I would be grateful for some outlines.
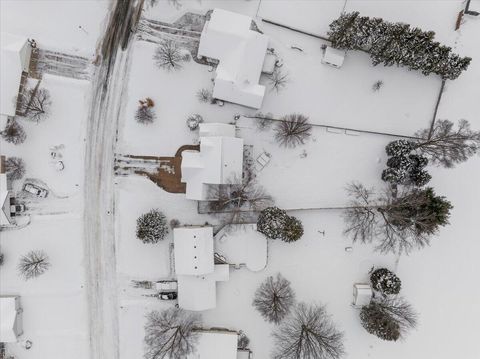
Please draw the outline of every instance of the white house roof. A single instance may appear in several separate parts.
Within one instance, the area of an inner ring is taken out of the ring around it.
[[[188,355],[186,359],[237,359],[237,347],[238,335],[234,332],[230,332],[202,331],[197,344],[195,353]]]
[[[180,227],[174,229],[174,242],[175,270],[178,275],[202,275],[212,273],[214,270],[213,227]]]
[[[182,174],[182,182],[186,184],[186,197],[195,200],[207,200],[207,185],[212,184],[223,184],[241,181],[243,165],[243,139],[234,137],[235,131],[235,126],[214,123],[207,126],[200,125],[200,131],[203,137],[200,137],[200,152],[192,151],[184,151],[182,154],[181,170]]]
[[[21,327],[21,323],[17,323],[17,306],[18,297],[12,296],[7,296],[3,297],[0,297],[0,343],[15,342],[19,334],[19,331]]]
[[[201,36],[198,55],[220,60],[216,70],[215,86],[213,92],[213,97],[249,107],[260,108],[262,103],[266,87],[258,84],[266,54],[269,39],[266,35],[250,30],[252,18],[239,14],[220,9],[214,9],[209,20],[205,25]]]
[[[216,307],[216,282],[229,280],[229,264],[215,264],[213,272],[208,274],[195,276],[191,275],[177,275],[178,289],[178,303],[181,308],[194,311],[200,311],[212,309]]]
[[[0,225],[7,225],[11,224],[10,218],[10,194],[8,190],[7,183],[7,177],[5,173],[0,173]]]
[[[16,109],[16,98],[20,87],[22,71],[23,67],[21,55],[21,51],[27,42],[27,38],[22,37],[1,31],[0,38],[0,114],[14,117]]]

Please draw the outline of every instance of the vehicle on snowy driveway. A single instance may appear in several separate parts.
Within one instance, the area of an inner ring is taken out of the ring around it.
[[[44,198],[48,196],[48,190],[47,190],[36,185],[31,183],[28,183],[24,185],[23,189],[24,191],[41,198]]]

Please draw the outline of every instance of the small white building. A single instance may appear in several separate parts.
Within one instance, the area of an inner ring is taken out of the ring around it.
[[[324,51],[323,60],[322,58],[322,63],[332,66],[336,68],[340,68],[343,64],[345,56],[345,52],[344,50],[340,50],[332,47],[327,46]]]
[[[237,349],[238,333],[231,331],[209,331],[203,330],[199,332],[199,339],[194,353],[188,355],[186,359],[237,359]]]
[[[210,20],[206,22],[201,35],[198,53],[198,57],[205,57],[219,60],[216,72],[215,84],[212,97],[219,99],[257,109],[261,107],[265,91],[265,86],[260,85],[259,81],[267,51],[269,38],[264,34],[251,30],[252,18],[247,16],[220,9],[214,9],[211,15]]]
[[[5,157],[0,155],[0,227],[9,226],[14,223],[13,219],[11,215],[11,193],[9,189],[7,176],[5,170]]]
[[[22,72],[28,73],[31,53],[31,47],[27,38],[4,32],[0,32],[0,37],[0,122],[2,125],[6,124],[7,118],[11,116],[15,116],[17,104],[17,97],[19,93],[22,79]]]
[[[20,296],[0,296],[0,343],[16,342],[19,336],[23,335],[22,314],[23,311],[20,305]]]
[[[216,308],[216,282],[221,281],[227,281],[229,278],[229,268],[228,264],[214,265],[213,227],[193,227],[179,227],[174,229],[174,251],[175,271],[177,276],[178,286],[178,303],[180,308],[195,311],[200,311]]]
[[[181,181],[186,184],[186,198],[194,200],[208,200],[208,185],[212,185],[225,184],[239,182],[242,180],[243,163],[243,139],[235,138],[235,126],[218,123],[210,123],[208,124],[200,124],[200,152],[187,150],[182,153],[181,171],[182,175]]]

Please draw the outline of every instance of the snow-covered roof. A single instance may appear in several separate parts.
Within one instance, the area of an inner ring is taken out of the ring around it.
[[[14,116],[16,111],[16,98],[18,94],[20,86],[22,73],[24,66],[24,57],[22,56],[22,52],[27,44],[27,38],[4,32],[1,32],[0,37],[0,110],[0,114],[10,116]]]
[[[174,229],[174,244],[175,266],[175,270],[178,275],[200,275],[212,273],[214,270],[213,227],[179,227]]]
[[[214,268],[213,272],[208,274],[195,276],[193,275],[177,275],[178,287],[178,301],[179,307],[187,310],[200,311],[212,309],[216,307],[216,282],[229,280],[229,264],[216,264]]]
[[[200,334],[195,353],[187,355],[187,359],[237,359],[237,347],[238,335],[236,332],[218,331],[201,331]]]
[[[17,314],[17,309],[19,309],[19,296],[2,296],[0,299],[0,343],[15,342],[17,341],[17,337],[22,334],[22,329],[21,316]]]
[[[266,54],[269,39],[266,35],[250,30],[252,18],[247,16],[220,9],[214,9],[209,20],[205,25],[201,36],[198,55],[220,60],[216,70],[216,76],[213,97],[249,107],[260,108],[262,103],[266,87],[258,84]]]
[[[10,207],[10,193],[8,189],[7,176],[5,173],[0,173],[0,226],[11,224]]]
[[[213,123],[211,124],[200,124],[200,133],[203,135],[200,138],[200,152],[194,151],[184,151],[182,154],[181,170],[182,174],[182,182],[186,184],[186,198],[196,200],[203,200],[207,199],[207,185],[212,184],[224,184],[236,181],[241,181],[243,165],[243,139],[234,137],[235,133],[235,126],[222,124]]]
[[[345,56],[345,51],[343,50],[336,49],[328,46],[325,50],[324,55],[322,62],[331,65],[335,67],[341,67],[343,64]]]

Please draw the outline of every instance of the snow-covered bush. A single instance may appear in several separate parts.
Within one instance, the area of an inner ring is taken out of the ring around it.
[[[266,75],[267,80],[269,85],[271,89],[271,91],[279,92],[286,87],[286,86],[289,81],[288,75],[278,68],[275,68],[275,69],[272,74],[270,74]]]
[[[198,100],[203,103],[212,103],[213,101],[213,95],[211,90],[204,88],[203,88],[199,90],[196,95]]]
[[[137,219],[136,235],[138,239],[145,243],[156,243],[164,239],[169,232],[165,215],[157,209],[153,209],[148,212],[144,214]]]
[[[379,300],[372,300],[369,305],[362,307],[360,314],[361,325],[371,334],[375,335],[381,339],[389,341],[395,341],[405,336],[409,330],[415,328],[418,316],[410,304],[402,298],[397,297],[393,299],[383,298]]]
[[[24,255],[21,257],[17,268],[21,276],[26,280],[37,277],[41,275],[47,271],[50,266],[49,257],[44,251],[40,250],[33,250]]]
[[[19,124],[13,119],[8,122],[4,130],[0,132],[1,135],[4,140],[9,143],[15,144],[15,145],[23,143],[27,137],[25,132],[22,126]]]
[[[257,220],[257,230],[263,234],[268,238],[273,239],[281,239],[286,242],[292,242],[301,238],[304,232],[302,223],[297,218],[287,215],[287,212],[277,207],[268,207],[261,211]]]
[[[8,179],[12,181],[21,179],[24,175],[25,173],[25,163],[22,158],[16,157],[9,157],[5,162],[5,169],[7,176]]]
[[[135,115],[135,119],[138,123],[143,124],[147,124],[154,123],[152,122],[156,119],[156,115],[153,109],[154,105],[154,101],[150,98],[146,98],[145,100],[139,100],[139,107],[138,107]]]
[[[177,219],[171,219],[169,223],[170,224],[170,228],[173,229],[178,227],[179,225],[180,227],[180,221]]]
[[[257,230],[266,236],[267,238],[274,239],[280,238],[284,229],[286,220],[288,216],[285,211],[277,207],[268,207],[261,211],[258,218],[257,223]]]
[[[293,242],[299,240],[303,235],[304,231],[302,222],[298,219],[292,216],[287,216],[283,230],[281,235],[281,239],[286,242]]]
[[[290,312],[292,306],[295,300],[295,295],[290,285],[290,282],[279,273],[278,273],[275,278],[271,276],[264,281],[256,291],[254,296],[253,305],[267,321],[277,324],[284,319],[286,315]]]
[[[439,75],[444,79],[456,79],[463,71],[467,69],[471,61],[471,57],[462,57],[451,52],[451,48],[434,41],[434,31],[423,31],[418,28],[412,28],[407,24],[386,22],[379,18],[360,17],[358,11],[350,13],[344,13],[330,24],[330,30],[328,35],[333,47],[343,49],[353,49],[367,51],[370,55],[373,65],[377,65],[381,63],[385,66],[405,66],[411,70],[419,70],[425,75],[432,73]]]
[[[0,266],[3,265],[4,261],[4,254],[2,253],[0,253]]]
[[[383,294],[388,295],[395,295],[399,293],[401,288],[401,280],[392,272],[385,268],[379,268],[372,272],[370,276],[370,280],[373,288]]]
[[[187,127],[192,131],[196,130],[199,126],[199,124],[203,122],[203,120],[202,116],[198,114],[193,114],[195,115],[190,115],[187,119],[186,124],[187,122]]]
[[[409,155],[415,147],[415,143],[412,141],[410,141],[402,139],[403,140],[398,140],[390,142],[386,147],[385,150],[388,156],[395,157],[401,157]]]
[[[250,340],[247,336],[243,331],[240,331],[238,335],[237,344],[237,348],[243,350],[249,349],[248,348],[250,342]]]

